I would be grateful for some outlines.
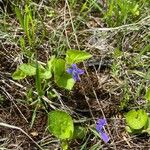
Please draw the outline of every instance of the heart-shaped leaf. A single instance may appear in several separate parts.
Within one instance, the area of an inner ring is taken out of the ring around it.
[[[74,126],[73,121],[70,115],[67,113],[63,111],[55,110],[57,111],[51,111],[48,115],[48,128],[51,133],[58,138],[62,140],[71,139],[73,135],[74,130]]]
[[[83,61],[91,57],[92,57],[92,55],[84,51],[76,50],[68,50],[66,53],[66,63],[70,65],[74,63],[78,63]]]
[[[148,118],[147,114],[144,110],[140,109],[141,110],[133,110],[129,111],[126,115],[126,121],[129,126],[134,129],[140,129],[145,126],[145,125],[147,122]]]

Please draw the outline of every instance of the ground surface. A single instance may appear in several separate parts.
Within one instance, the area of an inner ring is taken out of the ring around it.
[[[150,83],[150,78],[146,79],[143,76],[149,72],[150,56],[150,46],[149,42],[150,38],[150,13],[148,10],[150,3],[143,3],[142,11],[140,16],[134,19],[118,25],[110,26],[108,22],[102,19],[103,13],[95,5],[105,8],[107,4],[105,1],[88,1],[76,2],[72,8],[70,1],[48,2],[50,1],[42,1],[31,3],[35,10],[37,27],[35,34],[37,44],[35,48],[38,53],[38,61],[45,63],[53,53],[61,57],[68,48],[85,50],[93,55],[93,57],[79,66],[87,71],[85,75],[81,76],[81,81],[77,83],[71,92],[55,87],[55,89],[59,94],[59,98],[49,99],[53,102],[48,111],[55,109],[67,110],[76,121],[83,126],[91,126],[99,118],[106,117],[108,124],[106,129],[111,139],[109,143],[105,144],[97,137],[93,133],[88,133],[85,139],[72,141],[70,144],[70,149],[75,150],[96,150],[100,149],[109,150],[109,149],[116,150],[150,150],[150,138],[147,134],[135,135],[128,134],[125,129],[125,119],[124,114],[129,110],[133,108],[142,108],[146,106],[146,102],[144,98],[145,91],[145,87],[149,87]],[[12,4],[6,4],[1,7],[7,9],[0,14],[0,93],[0,123],[5,123],[0,125],[0,149],[17,150],[35,150],[40,149],[39,146],[46,150],[60,149],[60,142],[52,135],[48,132],[46,127],[47,123],[47,115],[43,107],[38,107],[35,121],[31,129],[31,123],[35,106],[28,96],[29,91],[32,87],[33,93],[32,99],[36,99],[37,95],[34,86],[34,78],[30,78],[20,81],[16,81],[12,79],[11,75],[16,69],[19,64],[28,61],[30,55],[25,55],[19,42],[20,37],[25,35],[15,15],[13,7],[8,7]],[[120,49],[121,53],[118,57],[114,55],[116,48]],[[23,9],[24,4],[18,3],[19,7]],[[45,94],[43,100],[50,98]],[[26,49],[31,50],[27,42]],[[84,5],[88,8],[83,9]]]

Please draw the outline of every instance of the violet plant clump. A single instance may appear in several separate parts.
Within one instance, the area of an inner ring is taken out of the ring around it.
[[[105,133],[104,128],[104,127],[107,123],[106,119],[99,119],[96,124],[96,129],[97,131],[100,135],[102,139],[105,143],[108,143],[109,139],[110,140],[109,136]]]
[[[76,64],[79,63],[83,62],[83,61],[92,57],[92,55],[84,51],[69,49],[66,53],[66,57],[64,58],[56,58],[56,56],[51,56],[49,60],[45,66],[41,65],[43,64],[38,64],[39,68],[39,79],[42,81],[39,83],[44,83],[49,82],[53,80],[57,85],[58,86],[67,90],[72,90],[74,85],[75,85],[76,81],[79,81],[80,79],[79,75],[84,74],[84,70],[78,68]],[[12,74],[12,78],[15,80],[20,80],[24,79],[29,76],[37,76],[37,71],[36,64],[34,61],[30,63],[24,63],[19,66],[16,71]],[[72,67],[68,68],[68,65]]]
[[[67,73],[71,74],[73,78],[75,81],[79,81],[80,80],[79,75],[84,74],[84,70],[78,68],[76,64],[72,64],[72,67],[67,69],[67,71],[66,69]]]

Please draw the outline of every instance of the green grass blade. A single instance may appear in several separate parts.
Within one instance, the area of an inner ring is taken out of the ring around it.
[[[20,24],[23,29],[24,29],[24,18],[22,14],[21,15],[21,10],[17,7],[15,7],[15,11],[17,19],[18,19]]]

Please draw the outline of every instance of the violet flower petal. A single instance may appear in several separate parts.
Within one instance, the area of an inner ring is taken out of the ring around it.
[[[107,123],[106,119],[99,119],[96,124],[96,129],[97,131],[100,135],[103,141],[106,143],[109,141],[109,136],[105,133],[103,127],[104,129],[104,127]]]
[[[77,65],[76,64],[72,64],[72,68],[69,68],[65,71],[67,71],[67,73],[71,74],[73,78],[75,81],[80,80],[79,75],[84,73],[84,70],[77,68]]]
[[[74,80],[77,81],[79,81],[80,80],[78,75],[76,74],[74,74],[72,75]]]
[[[68,68],[66,71],[68,72],[66,73],[72,74],[73,70],[72,68]]]
[[[101,137],[105,143],[108,143],[109,139],[110,140],[107,134],[103,131],[101,132],[99,132]]]
[[[96,124],[96,130],[99,132],[107,123],[106,119],[99,119]]]
[[[72,68],[75,69],[77,69],[77,65],[76,64],[72,64]]]
[[[84,74],[84,70],[80,69],[78,69],[77,72],[79,74]]]

